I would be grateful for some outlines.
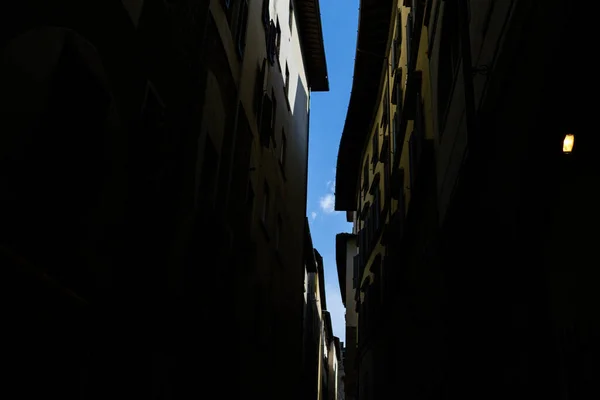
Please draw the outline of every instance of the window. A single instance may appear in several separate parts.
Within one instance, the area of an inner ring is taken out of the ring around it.
[[[280,155],[279,160],[280,166],[283,170],[285,169],[287,146],[287,140],[286,135],[284,130],[282,128],[282,133],[280,149]]]
[[[270,0],[263,0],[262,9],[262,21],[265,28],[267,30],[269,26],[270,16],[269,10]]]
[[[275,51],[276,54],[278,61],[280,56],[281,38],[281,31],[279,21],[279,19],[277,19],[277,21],[275,33],[276,36]]]
[[[400,57],[401,53],[402,31],[402,23],[401,14],[399,11],[397,15],[396,26],[396,32],[393,47],[393,54],[394,60],[392,60],[394,66],[397,67],[399,66]]]
[[[269,187],[267,183],[265,181],[264,187],[263,200],[263,204],[261,216],[261,220],[265,226],[268,222],[270,203],[270,196]]]
[[[239,55],[243,57],[246,43],[246,36],[248,17],[248,0],[242,0],[240,7],[238,18],[236,39],[237,45],[237,50]]]
[[[387,126],[389,122],[390,106],[389,93],[389,89],[386,88],[383,101],[384,102],[383,107],[383,111],[381,124],[384,128],[387,127]]]
[[[293,14],[294,9],[293,4],[293,0],[290,0],[289,3],[289,23],[290,33],[292,32],[294,15]]]
[[[286,62],[285,73],[285,86],[284,88],[286,97],[290,96],[289,95],[289,91],[290,77],[289,69],[287,64]]]
[[[391,99],[391,103],[399,107],[402,105],[402,96],[403,94],[401,85],[402,75],[402,70],[403,69],[399,68],[396,73],[395,78],[394,76],[394,81]]]
[[[378,162],[379,148],[379,130],[377,129],[374,134],[372,140],[373,154],[372,158],[372,162],[374,165],[374,170]]]

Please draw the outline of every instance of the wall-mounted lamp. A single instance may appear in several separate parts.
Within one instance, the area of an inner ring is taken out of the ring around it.
[[[567,134],[564,139],[563,142],[563,153],[568,154],[572,152],[574,144],[574,135],[572,134]]]

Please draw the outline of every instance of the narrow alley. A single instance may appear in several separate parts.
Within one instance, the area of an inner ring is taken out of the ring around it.
[[[24,0],[1,6],[0,248],[5,341],[1,349],[4,398],[66,400],[247,398],[299,400],[600,399],[600,264],[595,253],[600,221],[600,171],[594,153],[600,143],[594,123],[596,75],[589,55],[595,47],[594,14],[577,1],[502,0]]]

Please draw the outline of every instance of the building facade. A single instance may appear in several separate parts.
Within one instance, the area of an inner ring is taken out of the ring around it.
[[[345,233],[336,234],[336,260],[339,284],[342,302],[345,308],[345,331],[346,343],[343,354],[344,386],[344,393],[346,398],[353,400],[356,398],[355,394],[357,390],[357,339],[358,319],[356,295],[357,291],[358,269],[354,269],[355,259],[357,255],[358,248],[356,240],[357,236],[353,234]]]
[[[361,1],[358,37],[352,93],[338,156],[336,184],[336,210],[347,212],[359,250],[354,262],[358,316],[356,368],[358,387],[345,392],[361,400],[384,398],[389,392],[411,398],[492,398],[541,396],[552,398],[576,397],[595,389],[575,372],[592,374],[589,356],[599,349],[589,341],[599,333],[599,320],[586,305],[598,296],[583,282],[597,277],[580,257],[593,257],[586,245],[591,222],[599,217],[586,199],[569,218],[559,210],[574,205],[578,197],[596,198],[589,185],[600,177],[591,164],[591,150],[598,140],[587,132],[591,126],[581,84],[596,77],[569,79],[558,87],[546,72],[557,46],[566,46],[570,57],[590,45],[589,29],[573,6],[552,0],[542,5],[532,1],[401,0],[397,1]],[[563,150],[563,140],[568,133],[580,138],[579,153]],[[337,246],[338,273],[346,271],[348,245]],[[579,253],[571,258],[558,255],[562,240]],[[576,67],[567,62],[566,70],[576,75]],[[569,231],[568,239],[557,233]]]
[[[338,381],[337,400],[345,400],[345,379],[346,381],[344,364],[345,362],[345,355],[346,349],[343,342],[339,342],[340,344],[338,351],[339,356],[338,359],[338,371],[337,373],[338,377]]]
[[[15,377],[38,377],[48,384],[40,386],[69,398],[105,397],[116,390],[140,397],[144,391],[163,398],[190,398],[206,392],[204,382],[227,391],[227,396],[274,398],[287,391],[299,397],[302,350],[302,301],[310,92],[329,90],[318,0],[94,1],[79,5],[69,1],[45,2],[30,0],[2,14],[3,94],[11,105],[2,114],[12,133],[2,145],[2,204],[2,254],[14,271],[9,280],[13,298],[27,297],[28,314],[15,314],[14,337],[24,340],[26,332],[55,331],[57,347],[27,349],[40,364],[39,371],[27,375],[15,366]],[[49,199],[41,202],[34,188],[18,182],[36,182]],[[82,378],[65,382],[72,373]],[[59,358],[66,366],[51,365]]]
[[[326,400],[337,400],[340,387],[340,375],[341,351],[339,339],[333,335],[333,329],[330,314],[327,310],[323,259],[319,252],[313,248],[309,227],[305,240],[305,254],[304,307],[302,375],[301,374],[302,386],[301,395],[303,399]],[[308,218],[305,220],[308,227]]]

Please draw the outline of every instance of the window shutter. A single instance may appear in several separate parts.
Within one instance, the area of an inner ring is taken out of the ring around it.
[[[381,124],[384,128],[388,126],[389,120],[390,106],[389,91],[390,90],[386,89],[383,101],[384,102],[383,107],[382,119]]]

